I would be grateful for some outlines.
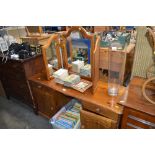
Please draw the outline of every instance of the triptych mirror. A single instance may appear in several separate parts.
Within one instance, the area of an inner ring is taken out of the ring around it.
[[[93,85],[93,89],[94,91],[96,86],[97,88],[97,83],[93,83],[97,81],[98,81],[99,75],[99,49],[100,37],[96,36],[93,34],[88,34],[88,33],[84,28],[77,26],[73,26],[75,27],[71,27],[68,31],[57,34],[52,35],[47,44],[42,47],[42,51],[45,64],[47,81],[51,79],[52,75],[50,71],[50,67],[54,68],[53,69],[53,70],[57,70],[61,68],[68,69],[69,73],[74,73],[80,75],[80,77],[87,80],[92,81]]]

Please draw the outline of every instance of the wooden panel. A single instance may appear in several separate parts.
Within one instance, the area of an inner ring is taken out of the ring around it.
[[[99,68],[106,69],[108,69],[108,53],[109,49],[107,48],[100,48],[100,52],[99,61]]]
[[[80,113],[81,123],[81,128],[86,129],[104,129],[117,128],[117,123],[114,121],[105,117],[97,115],[93,113],[83,110],[82,109]]]
[[[56,104],[55,106],[54,96],[53,95],[54,93],[51,89],[50,92],[44,87],[41,85],[37,85],[33,84],[33,86],[31,85],[33,97],[34,98],[35,106],[37,107],[37,111],[39,111],[39,113],[48,118],[50,118],[56,113],[55,109],[57,108],[55,108]]]
[[[122,128],[128,128],[129,126],[135,128],[155,128],[155,117],[149,115],[130,108],[125,108],[124,111],[122,122]]]
[[[31,59],[28,61],[24,63],[24,70],[26,71],[25,74],[27,78],[35,74],[43,72],[45,69],[44,64],[43,66],[44,61],[43,63],[43,59],[42,55],[39,56],[34,59]]]
[[[93,94],[94,94],[98,86],[99,76],[99,51],[100,37],[97,37],[95,47],[95,51],[94,49],[93,54],[92,58],[93,56],[92,67],[91,65],[92,71],[92,84],[93,82],[92,90]]]

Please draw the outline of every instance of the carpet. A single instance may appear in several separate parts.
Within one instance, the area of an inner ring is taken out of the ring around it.
[[[12,98],[9,100],[8,100],[5,98],[0,96],[0,129],[50,129],[51,127],[50,123],[49,125],[49,120],[41,116],[37,115],[34,113],[32,108],[31,108],[27,105],[19,101]]]

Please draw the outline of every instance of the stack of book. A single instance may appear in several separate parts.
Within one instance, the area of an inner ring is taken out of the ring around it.
[[[71,86],[77,83],[80,82],[80,76],[75,74],[72,74],[68,76],[64,79],[64,86],[71,87],[73,87]]]
[[[60,84],[64,84],[64,80],[68,75],[68,70],[64,69],[60,68],[62,69],[60,69],[53,73],[54,79],[55,77],[55,82]]]
[[[86,65],[80,68],[80,75],[84,76],[91,77],[91,65],[90,64],[86,64]]]

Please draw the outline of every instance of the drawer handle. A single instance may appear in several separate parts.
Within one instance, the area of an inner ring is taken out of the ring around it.
[[[43,87],[39,85],[38,87],[39,89]]]
[[[55,110],[53,109],[55,108],[51,107],[51,111]]]
[[[81,128],[84,129],[86,127],[83,125],[81,125]]]
[[[99,112],[101,110],[98,108],[97,107],[96,112]]]

